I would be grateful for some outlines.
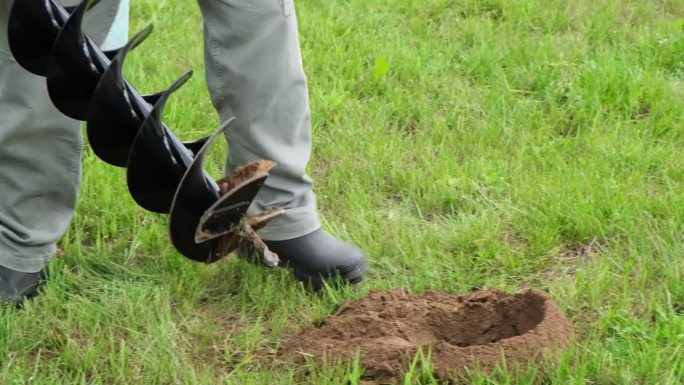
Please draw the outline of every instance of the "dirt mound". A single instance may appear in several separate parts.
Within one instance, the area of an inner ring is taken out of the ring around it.
[[[503,352],[509,365],[514,362],[522,363],[537,359],[551,348],[565,348],[571,341],[574,328],[546,293],[533,289],[528,289],[513,293],[506,293],[495,290],[480,291],[462,295],[449,295],[432,291],[421,295],[410,295],[398,290],[371,293],[369,297],[356,302],[343,304],[335,314],[323,320],[320,324],[309,327],[297,336],[284,342],[278,356],[302,365],[310,356],[319,361],[349,360],[360,350],[361,364],[367,377],[376,380],[390,380],[399,376],[420,349],[426,354],[431,347],[431,363],[436,376],[443,379],[455,375],[464,368],[477,366],[482,369],[491,369],[501,360]]]

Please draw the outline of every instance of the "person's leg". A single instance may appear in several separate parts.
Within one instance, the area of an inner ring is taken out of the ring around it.
[[[10,53],[7,40],[7,22],[12,2],[4,0],[0,8],[0,300],[20,301],[24,297],[33,297],[45,263],[55,253],[57,240],[64,234],[73,214],[80,181],[80,162],[82,139],[80,123],[59,113],[51,103],[47,94],[45,78],[31,74],[20,67]],[[93,10],[97,16],[88,15],[88,25],[98,27],[88,34],[97,42],[103,41],[109,28],[103,29],[102,25],[110,25],[118,7],[117,0],[105,0]],[[70,0],[74,5],[78,0]]]
[[[307,83],[304,72],[298,38],[297,23],[292,0],[198,0],[204,17],[205,35],[205,62],[208,85],[212,101],[223,121],[235,116],[235,122],[226,135],[229,143],[228,174],[238,165],[258,159],[267,159],[277,162],[278,166],[273,170],[250,210],[252,214],[275,206],[286,208],[286,214],[275,219],[259,233],[273,251],[293,267],[298,278],[320,285],[321,279],[336,275],[354,283],[360,281],[365,269],[365,257],[358,249],[331,236],[320,228],[312,180],[304,173],[311,153],[311,133]]]

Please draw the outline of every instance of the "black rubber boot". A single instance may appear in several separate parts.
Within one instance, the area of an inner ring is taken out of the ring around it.
[[[265,241],[268,247],[280,257],[282,265],[293,269],[295,277],[306,284],[310,284],[313,288],[318,289],[322,288],[325,281],[332,285],[334,280],[340,280],[344,283],[357,284],[362,281],[366,268],[366,258],[360,250],[334,237],[323,230],[319,229],[302,237],[281,241]]]
[[[14,303],[19,307],[23,304],[25,300],[33,298],[38,294],[38,290],[45,276],[43,271],[35,273],[26,273],[13,270],[0,266],[0,303]]]

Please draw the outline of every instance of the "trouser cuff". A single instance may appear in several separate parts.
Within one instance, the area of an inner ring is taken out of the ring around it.
[[[262,229],[258,231],[259,236],[265,240],[272,241],[278,241],[287,240],[303,236],[315,231],[321,227],[320,221],[316,212],[315,208],[311,207],[297,207],[299,208],[287,209],[285,213],[276,218]]]
[[[47,262],[56,251],[56,246],[52,245],[51,247],[29,247],[22,251],[22,256],[25,251],[26,255],[31,255],[31,257],[18,257],[16,254],[5,251],[0,244],[0,266],[13,270],[25,273],[36,273],[42,270]]]

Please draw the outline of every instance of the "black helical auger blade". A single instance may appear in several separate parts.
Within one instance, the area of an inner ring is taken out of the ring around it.
[[[112,60],[110,65],[102,76],[93,93],[87,118],[87,132],[89,143],[94,153],[105,162],[118,167],[126,167],[129,157],[130,149],[139,129],[148,114],[146,106],[141,105],[141,99],[133,97],[134,92],[127,84],[123,76],[123,65],[127,54],[145,40],[151,33],[152,27],[148,26],[132,38],[118,53]],[[154,105],[161,94],[158,94],[143,101]]]
[[[73,12],[65,23],[55,41],[47,63],[47,78],[48,92],[53,103],[60,112],[74,119],[85,121],[88,116],[88,112],[93,93],[101,77],[108,65],[106,56],[91,40],[87,39],[82,30],[82,23],[86,12],[97,0],[84,0]]]
[[[159,97],[151,112],[143,122],[132,145],[127,165],[127,177],[129,190],[134,200],[142,207],[150,211],[161,213],[168,213],[175,193],[184,174],[190,165],[192,158],[180,158],[178,152],[186,149],[174,149],[168,132],[162,124],[162,116],[165,105],[172,93],[179,89],[192,75],[191,71],[182,76]],[[213,190],[216,200],[218,195]]]
[[[20,66],[32,73],[44,77],[47,73],[47,63],[53,44],[63,25],[68,17],[68,13],[63,8],[59,9],[53,2],[42,0],[18,0],[13,3],[8,22],[8,40],[10,49]]]
[[[208,150],[215,139],[227,130],[232,120],[229,120],[220,127],[206,142],[197,154],[194,160],[183,177],[173,200],[169,218],[170,235],[173,245],[180,253],[189,258],[199,262],[210,263],[217,261],[227,254],[224,250],[226,239],[217,238],[201,243],[195,242],[195,232],[201,218],[207,209],[217,202],[219,195],[214,195],[206,185],[206,180],[203,175],[203,164]]]

